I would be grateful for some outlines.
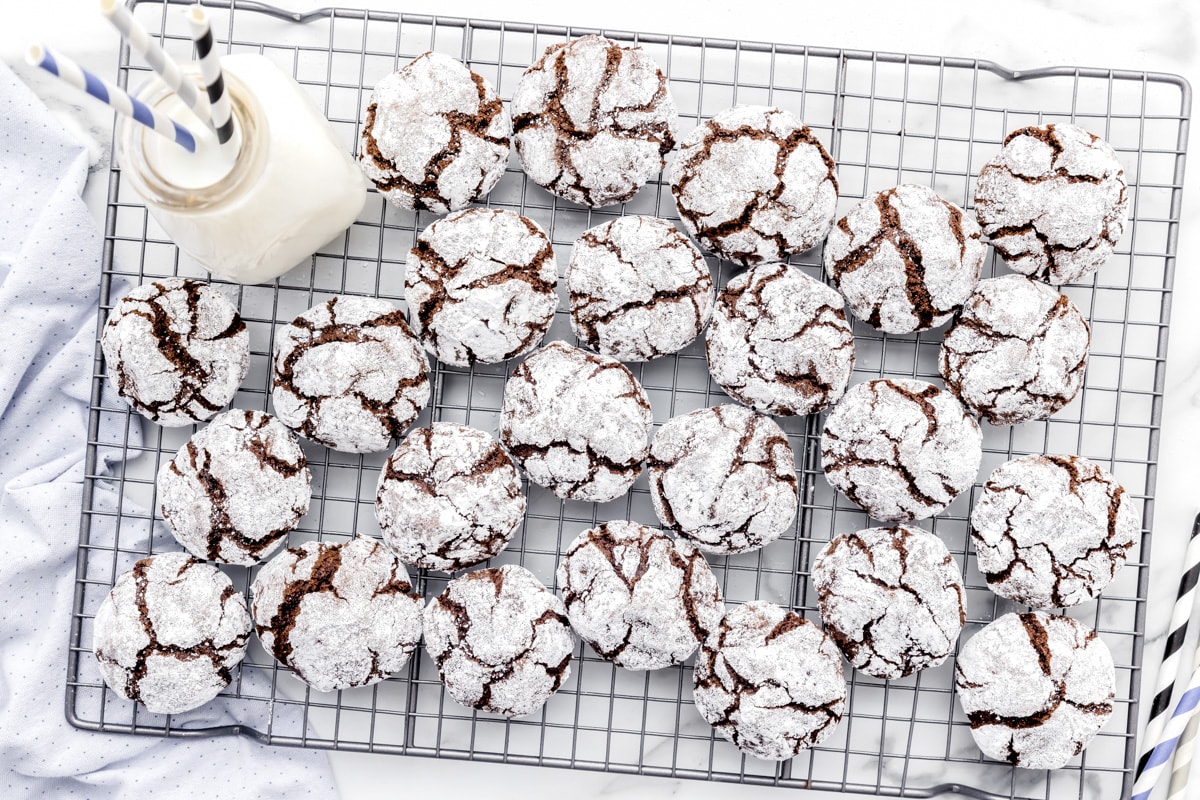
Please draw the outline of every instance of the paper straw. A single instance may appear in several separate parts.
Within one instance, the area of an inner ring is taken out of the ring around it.
[[[193,82],[185,77],[177,62],[168,55],[151,37],[145,28],[137,22],[121,0],[100,0],[101,12],[123,36],[133,50],[141,55],[169,88],[206,124],[210,118],[209,103],[207,97],[199,92]]]
[[[26,51],[26,59],[29,64],[40,67],[108,105],[118,113],[135,120],[161,135],[171,139],[191,153],[196,151],[195,136],[186,128],[177,123],[168,116],[146,105],[118,87],[107,82],[85,70],[73,61],[43,45],[33,45]]]
[[[225,89],[222,71],[218,54],[214,51],[214,42],[207,13],[202,6],[196,5],[189,8],[187,16],[193,32],[193,36],[211,108],[211,123],[216,132],[219,144],[225,144],[232,137],[234,126],[230,102]]]
[[[1193,716],[1188,722],[1181,737],[1174,757],[1168,794],[1168,800],[1186,800],[1187,788],[1194,754],[1197,729],[1200,725],[1200,714]],[[1193,669],[1200,669],[1200,648],[1196,648]]]
[[[1165,725],[1162,733],[1152,749],[1144,770],[1134,783],[1131,800],[1148,800],[1155,787],[1156,783],[1169,765],[1170,759],[1189,720],[1194,717],[1200,705],[1200,669],[1193,671],[1190,681],[1175,710]]]

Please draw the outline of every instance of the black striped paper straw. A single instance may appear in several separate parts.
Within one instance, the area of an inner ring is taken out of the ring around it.
[[[231,139],[234,129],[230,102],[226,91],[219,56],[215,51],[211,27],[207,13],[201,5],[194,5],[189,8],[187,16],[191,27],[203,78],[205,83],[211,110],[211,125],[216,132],[219,144],[224,144]]]

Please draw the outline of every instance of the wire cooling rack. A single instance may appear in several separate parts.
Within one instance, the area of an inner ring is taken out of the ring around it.
[[[462,708],[445,697],[432,662],[422,654],[384,684],[336,693],[311,693],[254,643],[225,701],[185,715],[158,716],[106,692],[91,656],[92,616],[118,574],[149,553],[179,549],[155,518],[154,473],[194,431],[144,424],[105,388],[104,365],[97,347],[66,703],[72,724],[94,730],[167,736],[246,735],[271,744],[431,756],[918,797],[953,791],[979,798],[1087,798],[1124,796],[1131,787],[1166,344],[1190,106],[1187,82],[1169,75],[1075,68],[1018,73],[981,61],[604,31],[617,40],[639,42],[668,72],[684,129],[734,103],[771,103],[796,112],[826,144],[838,163],[842,213],[864,195],[905,181],[924,184],[969,209],[976,175],[1010,129],[1068,119],[1105,137],[1119,152],[1130,183],[1132,220],[1117,251],[1091,282],[1065,288],[1092,323],[1092,354],[1083,392],[1053,419],[1010,428],[985,426],[981,477],[1010,457],[1039,452],[1080,453],[1110,468],[1141,505],[1144,529],[1128,565],[1098,600],[1070,612],[1099,631],[1118,664],[1115,714],[1087,751],[1056,772],[1018,770],[982,757],[953,695],[953,661],[903,681],[883,682],[849,670],[848,714],[827,742],[780,764],[748,758],[712,732],[691,705],[691,665],[648,673],[618,671],[581,645],[566,686],[532,718],[508,721]],[[547,45],[594,30],[331,9],[294,16],[251,2],[209,3],[220,45],[230,52],[260,52],[296,77],[329,117],[340,141],[353,151],[369,87],[412,57],[430,48],[463,59],[510,97],[522,72]],[[305,263],[269,286],[221,285],[249,323],[252,351],[251,372],[234,405],[268,410],[269,361],[275,327],[334,294],[363,294],[403,301],[404,256],[433,215],[400,212],[372,193],[357,223]],[[796,528],[758,553],[711,559],[729,603],[765,598],[818,618],[808,578],[811,559],[834,534],[870,525],[867,517],[831,489],[821,475],[818,443],[823,417],[780,420],[795,451],[803,491]],[[118,164],[110,177],[98,329],[118,296],[138,282],[166,275],[207,275],[169,242],[124,180]],[[600,521],[624,517],[656,525],[644,475],[628,496],[604,505],[563,502],[536,486],[528,486],[528,517],[512,544],[494,563],[522,563],[552,587],[558,555],[576,534]],[[371,502],[385,454],[353,456],[304,443],[314,474],[313,506],[289,541],[378,533]],[[654,181],[622,208],[591,211],[557,200],[524,178],[515,160],[487,203],[529,215],[551,233],[561,269],[581,232],[622,212],[677,217],[668,187]],[[434,363],[434,403],[418,421],[455,420],[495,432],[502,386],[514,363],[458,369]],[[727,399],[708,377],[701,342],[674,356],[632,367],[650,396],[656,422]],[[915,376],[937,382],[936,355],[943,331],[888,337],[857,323],[856,382],[881,376]],[[963,565],[969,594],[966,640],[983,624],[1015,607],[988,591],[970,551],[967,518],[978,485],[929,523]],[[184,20],[172,1],[136,4],[137,17],[181,60],[193,56]],[[150,74],[122,47],[120,81],[136,87]],[[445,577],[419,572],[413,577],[427,598],[441,591]],[[819,278],[820,251],[792,259],[799,268]],[[548,338],[573,340],[562,307]],[[731,276],[731,265],[710,260],[719,286]],[[249,571],[230,567],[227,571],[244,591]],[[993,255],[984,272],[1004,272]]]

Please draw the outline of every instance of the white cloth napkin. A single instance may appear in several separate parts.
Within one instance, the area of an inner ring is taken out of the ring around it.
[[[265,746],[240,736],[181,740],[85,732],[70,727],[64,715],[68,633],[71,618],[100,272],[101,239],[80,196],[87,174],[87,150],[56,125],[45,106],[0,62],[0,548],[0,796],[6,799],[62,797],[109,798],[329,798],[337,796],[324,753]],[[207,723],[244,721],[236,704],[217,699],[196,718]],[[116,498],[100,490],[96,502],[110,506]]]

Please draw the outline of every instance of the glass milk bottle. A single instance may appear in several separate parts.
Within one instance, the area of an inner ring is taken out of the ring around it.
[[[123,120],[119,132],[118,153],[123,175],[146,202],[149,212],[178,246],[218,277],[247,284],[269,281],[291,269],[350,226],[364,206],[367,191],[359,166],[335,139],[329,123],[297,83],[265,57],[255,54],[223,56],[221,62],[236,129],[233,140],[218,146],[214,132],[198,124],[185,105],[157,78],[139,93],[139,99],[170,114],[196,132],[198,146],[195,155],[139,124]]]

